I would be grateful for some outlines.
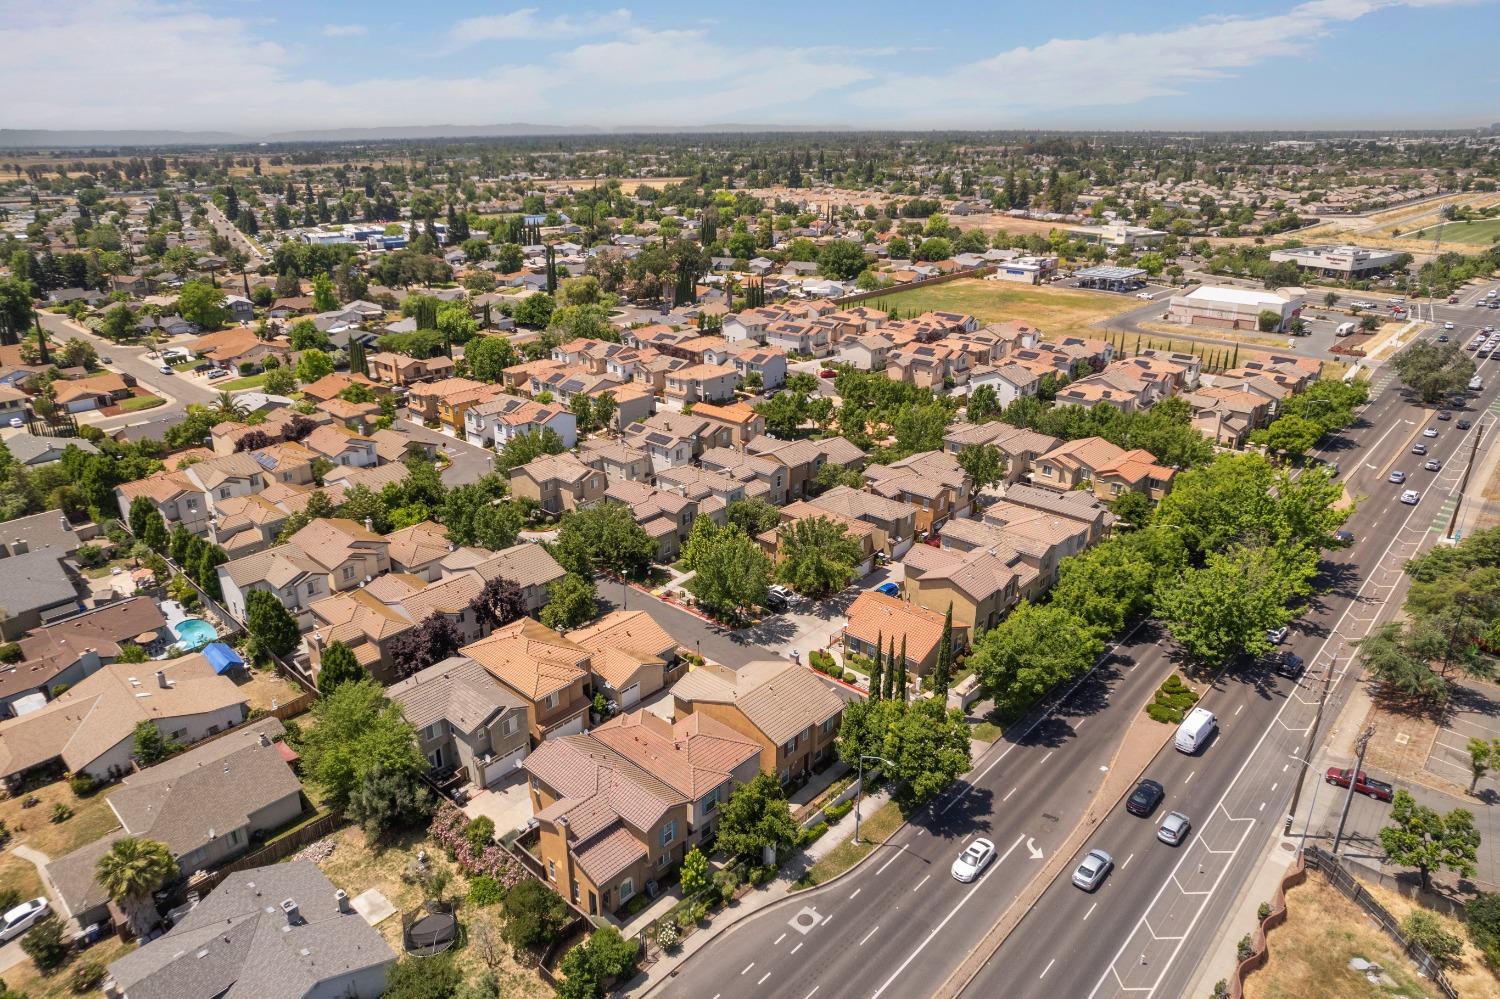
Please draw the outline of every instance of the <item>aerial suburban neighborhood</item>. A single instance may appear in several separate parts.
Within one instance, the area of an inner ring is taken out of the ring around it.
[[[902,30],[873,34],[863,9],[715,11],[714,28],[660,11],[517,8],[451,1],[429,9],[231,10],[224,4],[10,11],[1,43],[20,79],[0,141],[0,999],[603,999],[1500,996],[1500,347],[1500,126],[1482,102],[1396,81],[1311,109],[1284,69],[1367,75],[1375,47],[1448,61],[1436,24],[1478,60],[1489,3],[1304,4],[1266,11],[1132,11],[1086,2],[1065,28],[1035,12],[901,10]]]

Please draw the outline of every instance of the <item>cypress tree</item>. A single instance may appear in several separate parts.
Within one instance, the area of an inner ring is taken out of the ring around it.
[[[883,658],[884,654],[883,643],[883,634],[878,634],[877,638],[876,651],[874,656],[869,679],[869,696],[871,700],[880,700],[883,693]]]
[[[904,663],[896,659],[896,649],[895,636],[893,635],[889,647],[885,676],[885,699],[894,699],[899,695],[898,678],[904,671]]]
[[[952,652],[952,632],[953,610],[951,601],[947,609],[944,626],[938,649],[933,685],[934,692],[941,701],[946,701],[950,680]]]
[[[898,695],[904,704],[908,700],[909,690],[906,682],[905,669],[907,646],[907,637],[903,634],[897,673]]]

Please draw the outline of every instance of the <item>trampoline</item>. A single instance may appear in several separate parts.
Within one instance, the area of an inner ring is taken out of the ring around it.
[[[405,947],[408,952],[420,956],[434,956],[447,950],[456,942],[459,930],[457,920],[451,912],[423,912],[407,926],[405,937]]]

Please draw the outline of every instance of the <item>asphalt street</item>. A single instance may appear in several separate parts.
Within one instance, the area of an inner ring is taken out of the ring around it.
[[[1079,891],[1064,874],[1053,884],[966,990],[964,996],[1183,996],[1201,956],[1207,952],[1267,842],[1285,821],[1303,757],[1309,753],[1309,731],[1325,681],[1330,695],[1320,739],[1352,688],[1348,678],[1356,640],[1397,610],[1405,591],[1404,562],[1439,540],[1449,520],[1473,433],[1433,420],[1433,410],[1409,403],[1384,375],[1360,425],[1344,435],[1346,446],[1333,452],[1359,505],[1348,525],[1357,543],[1327,557],[1333,586],[1299,622],[1287,646],[1308,661],[1308,671],[1296,685],[1253,666],[1228,675],[1202,702],[1220,717],[1220,734],[1198,756],[1185,756],[1168,746],[1146,771],[1169,790],[1153,819],[1139,819],[1118,808],[1083,849],[1102,847],[1114,856],[1117,868],[1094,895]],[[1157,820],[1169,810],[1183,811],[1195,824],[1188,841],[1176,849],[1156,841]],[[1500,405],[1493,383],[1468,408],[1467,415],[1491,428]],[[1438,473],[1425,472],[1409,447],[1421,439],[1444,465]],[[1300,830],[1321,774],[1311,773],[1293,827]],[[1423,491],[1417,505],[1400,504],[1399,492],[1408,487]],[[1393,466],[1408,471],[1406,487],[1384,481]],[[1500,373],[1494,360],[1479,362],[1488,383]],[[1440,428],[1438,438],[1420,437],[1428,425]]]

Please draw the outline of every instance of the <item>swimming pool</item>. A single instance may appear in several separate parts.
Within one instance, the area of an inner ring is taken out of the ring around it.
[[[190,651],[197,649],[215,640],[218,636],[216,629],[208,622],[200,618],[187,618],[175,625],[174,630],[178,637],[183,648]]]

